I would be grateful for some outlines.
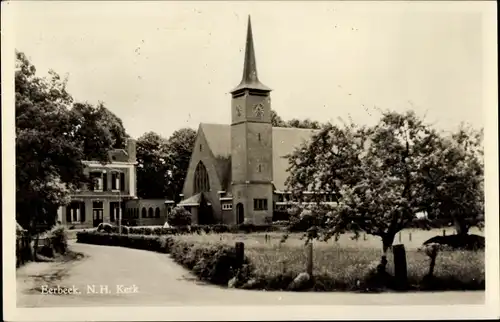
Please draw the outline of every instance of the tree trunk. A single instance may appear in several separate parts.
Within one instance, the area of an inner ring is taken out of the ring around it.
[[[468,233],[469,228],[465,222],[464,220],[460,220],[459,218],[455,218],[454,221],[454,223],[457,235],[467,235]]]
[[[37,255],[39,240],[39,235],[40,234],[36,233],[34,242],[33,255],[34,261],[37,261]]]
[[[383,253],[381,257],[381,262],[379,266],[379,273],[386,272],[386,267],[388,262],[387,258],[387,254],[389,250],[389,249],[392,245],[396,234],[394,233],[389,232],[382,236],[383,248]]]

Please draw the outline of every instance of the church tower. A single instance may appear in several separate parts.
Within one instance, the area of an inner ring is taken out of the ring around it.
[[[250,15],[248,21],[243,76],[239,85],[231,91],[232,97],[231,148],[231,165],[233,205],[233,211],[236,223],[242,223],[246,220],[255,224],[262,224],[271,219],[273,212],[273,155],[270,98],[271,89],[261,83],[258,79]]]

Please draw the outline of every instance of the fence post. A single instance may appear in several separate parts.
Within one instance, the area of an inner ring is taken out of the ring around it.
[[[447,230],[443,229],[443,236],[446,236],[446,231]]]
[[[413,240],[412,239],[412,235],[410,231],[409,233],[409,241]]]
[[[392,247],[393,251],[394,261],[394,269],[396,285],[395,286],[399,289],[405,289],[407,286],[407,265],[405,248],[403,244],[399,244]]]
[[[399,239],[400,244],[402,240],[401,232],[400,231],[398,237]]]
[[[367,240],[366,235],[366,233],[364,233],[363,236],[363,240],[366,241]]]
[[[235,244],[236,256],[236,260],[238,268],[239,268],[243,265],[244,259],[244,243],[242,242],[236,242]]]
[[[307,269],[306,267],[307,272],[312,279],[313,269],[313,243],[312,241],[308,241],[310,242],[306,245],[307,263]]]

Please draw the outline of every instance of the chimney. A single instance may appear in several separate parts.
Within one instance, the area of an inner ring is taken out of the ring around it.
[[[127,140],[127,153],[129,158],[129,162],[136,162],[136,142],[135,140],[130,138],[130,139]]]

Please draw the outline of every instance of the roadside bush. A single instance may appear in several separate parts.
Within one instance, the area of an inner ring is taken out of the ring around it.
[[[241,284],[248,279],[248,275],[251,270],[248,269],[249,262],[246,258],[241,268],[237,261],[235,248],[228,245],[200,244],[202,243],[190,243],[183,241],[174,241],[171,250],[171,255],[175,261],[190,270],[202,280],[205,280],[218,285],[227,285],[229,281],[236,275]],[[242,269],[244,266],[246,273],[244,274]]]

